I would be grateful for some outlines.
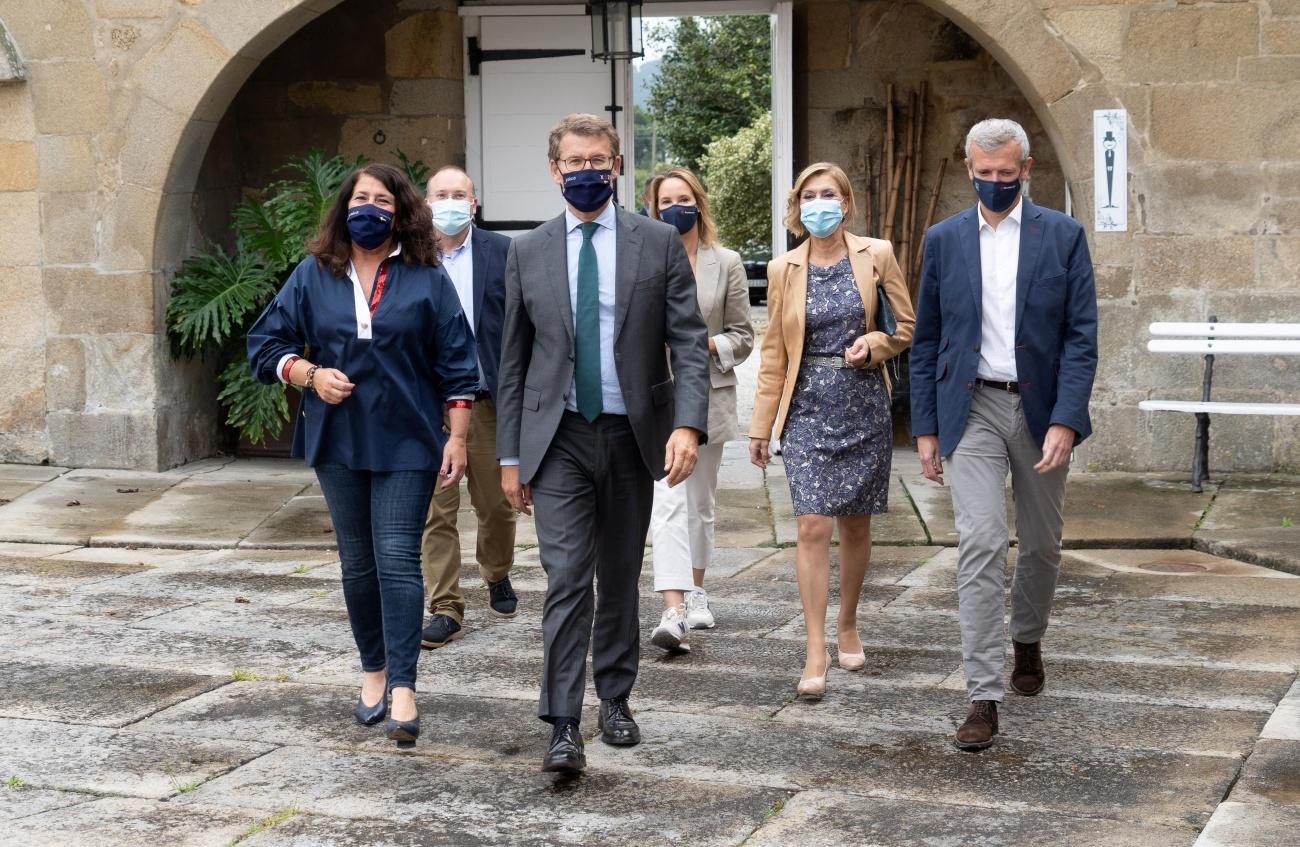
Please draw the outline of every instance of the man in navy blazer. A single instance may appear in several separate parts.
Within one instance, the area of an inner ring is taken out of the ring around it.
[[[470,498],[477,515],[476,559],[489,591],[489,614],[512,618],[516,612],[517,600],[508,577],[514,560],[516,514],[502,490],[500,466],[496,456],[496,399],[504,317],[506,259],[511,241],[508,237],[474,227],[471,222],[478,207],[473,182],[463,169],[447,165],[429,179],[426,199],[430,206],[444,266],[452,280],[473,332],[480,365],[479,384],[466,442],[468,461],[466,477]],[[457,519],[460,502],[459,486],[437,490],[429,508],[422,545],[422,565],[431,618],[422,634],[422,647],[435,649],[462,637],[466,604],[459,585],[461,558]]]
[[[1059,569],[1065,487],[1071,450],[1091,433],[1089,403],[1097,362],[1095,278],[1082,225],[1066,215],[1034,205],[1021,191],[1032,164],[1025,130],[1011,120],[991,119],[975,124],[966,140],[966,165],[980,203],[933,226],[926,234],[916,324],[910,360],[912,424],[925,477],[942,485],[945,459],[959,538],[958,588],[963,654],[970,710],[954,741],[960,749],[977,750],[990,746],[998,730],[998,705],[1004,698],[1004,589],[1008,542],[1004,483],[1010,470],[1016,513],[1018,552],[1012,588],[1010,627],[1016,660],[1008,683],[1014,693],[1032,697],[1046,684],[1039,642],[1046,629]]]

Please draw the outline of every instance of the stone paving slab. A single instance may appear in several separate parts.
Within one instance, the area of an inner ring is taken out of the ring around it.
[[[4,698],[0,700],[0,716],[20,719],[37,718],[116,728],[135,722],[164,708],[197,696],[228,682],[229,677],[215,677],[182,672],[156,671],[144,669],[125,670],[99,664],[55,665],[27,662],[0,662],[0,677],[6,681]]]
[[[6,741],[0,748],[0,773],[15,776],[33,786],[151,799],[161,799],[193,790],[196,784],[228,771],[273,749],[271,745],[254,742],[217,741],[40,721],[1,718],[0,735]],[[76,755],[50,755],[52,743],[60,751],[76,750]]]
[[[1219,805],[1196,841],[1194,847],[1280,847],[1287,842],[1281,840],[1300,831],[1300,808],[1292,806],[1280,806],[1249,804],[1229,800]]]
[[[24,786],[7,785],[0,785],[0,836],[4,835],[10,828],[5,822],[38,814],[55,809],[65,810],[78,804],[89,802],[95,799],[93,795]]]
[[[143,845],[184,845],[188,847],[228,847],[257,824],[257,816],[229,807],[187,807],[144,799],[112,798],[94,799],[87,796],[92,802],[29,817],[10,823],[2,834],[27,847],[66,847],[73,844],[94,845],[98,847],[139,847]]]
[[[1010,809],[963,806],[847,794],[840,791],[809,791],[798,792],[773,819],[762,826],[745,843],[745,847],[787,847],[811,843],[821,847],[1002,847],[1013,844],[1019,847],[1060,847],[1064,845],[1106,845],[1110,847],[1187,847],[1196,834],[1192,827],[1174,828],[1148,824],[1058,814],[1044,814],[1036,809]]]
[[[46,483],[0,508],[0,540],[6,541],[87,545],[92,536],[118,528],[127,516],[141,508],[181,481],[180,477],[109,470],[75,470]]]
[[[1199,530],[1206,532],[1214,531],[1280,528],[1284,518],[1300,526],[1300,479],[1278,475],[1269,475],[1265,477],[1234,476],[1219,485],[1212,504],[1199,526]]]
[[[296,745],[359,750],[386,754],[394,751],[394,744],[383,736],[383,726],[363,727],[353,717],[357,687],[264,682],[236,682],[157,713],[133,728],[203,738],[290,742]],[[549,728],[536,717],[536,699],[527,701],[442,694],[421,678],[417,701],[422,717],[423,734],[412,755],[539,764],[549,743]],[[598,732],[595,705],[588,705],[584,713],[583,732],[592,737]]]
[[[1265,727],[1261,733],[1262,738],[1279,740],[1300,741],[1300,682],[1296,682],[1278,703]]]
[[[49,465],[41,465],[0,463],[0,480],[33,482],[38,483],[44,483],[56,478],[67,472],[68,468]]]
[[[132,593],[107,591],[70,593],[56,585],[34,585],[10,588],[0,587],[0,602],[6,611],[16,615],[28,615],[59,618],[71,623],[78,621],[129,624],[155,615],[186,607],[192,603],[188,598],[172,596],[142,596]]]
[[[234,638],[257,638],[301,645],[306,648],[316,645],[330,651],[346,651],[354,648],[354,642],[345,610],[327,611],[265,604],[254,598],[250,603],[239,603],[228,600],[197,603],[175,611],[153,616],[132,626],[136,628],[183,634],[190,632],[201,632],[211,636]]]
[[[242,548],[325,550],[336,548],[332,525],[323,495],[300,495],[290,499],[279,509],[268,516],[239,543]]]
[[[84,664],[90,648],[95,661],[111,667],[170,670],[210,676],[229,677],[238,670],[271,678],[294,673],[330,660],[331,651],[318,645],[278,640],[209,635],[199,632],[177,633],[85,622],[0,615],[0,642],[5,644],[5,659],[68,665]],[[346,651],[355,667],[355,647]]]
[[[141,508],[123,517],[118,526],[92,535],[90,543],[97,546],[135,545],[156,547],[221,549],[234,546],[302,489],[302,484],[292,481],[226,480],[198,477],[184,480]]]
[[[312,573],[275,575],[261,574],[247,571],[187,570],[160,568],[140,572],[90,586],[86,590],[89,594],[130,592],[142,596],[155,596],[186,599],[190,604],[214,600],[232,602],[241,597],[258,606],[285,606],[311,599],[314,592],[330,591],[339,587],[338,581],[330,577],[322,577]]]
[[[1265,739],[1260,739],[1246,762],[1228,800],[1241,802],[1282,806],[1300,810],[1300,741]]]
[[[34,559],[30,558],[2,557],[0,561],[0,586],[9,586],[68,589],[114,580],[121,577],[148,571],[148,566],[136,564],[104,563],[76,563],[50,558]]]
[[[1267,718],[1267,713],[1114,702],[1100,704],[1093,700],[1056,698],[1047,693],[1031,698],[1008,696],[999,712],[1000,739],[1032,741],[1085,748],[1091,746],[1245,758]],[[965,718],[967,706],[964,689],[957,691],[912,687],[885,678],[865,680],[855,673],[833,672],[828,679],[828,695],[816,706],[797,701],[776,715],[778,721],[817,726],[891,730],[904,732],[920,730],[951,735]]]
[[[1288,528],[1278,528],[1200,532],[1195,536],[1195,545],[1197,549],[1222,556],[1229,556],[1289,574],[1300,575],[1300,527],[1300,520],[1295,526]]]
[[[760,785],[709,785],[705,787],[688,779],[661,780],[605,768],[576,780],[559,780],[532,767],[490,766],[471,762],[444,760],[432,767],[428,757],[345,752],[288,746],[272,752],[177,799],[178,804],[211,803],[271,811],[291,805],[304,811],[347,818],[416,821],[435,836],[456,833],[466,842],[511,838],[517,843],[561,843],[591,845],[623,845],[647,842],[672,843],[682,840],[701,845],[734,845],[743,840],[773,805],[788,798],[789,791]]]
[[[781,721],[779,732],[772,722],[660,712],[643,712],[638,719],[643,731],[643,744],[621,750],[593,744],[587,751],[591,768],[637,769],[664,777],[705,780],[737,784],[831,789],[857,793],[881,792],[923,801],[986,805],[992,803],[1056,812],[1175,826],[1202,824],[1234,778],[1240,763],[1236,758],[1187,755],[1005,739],[977,756],[957,750],[945,735],[920,732],[897,732],[850,727],[804,726]]]
[[[1198,523],[1213,498],[1213,486],[1207,486],[1204,494],[1196,494],[1175,475],[1140,476],[1121,474],[1075,474],[1070,475],[1067,485],[1063,544],[1068,548],[1136,546],[1141,547],[1176,547],[1188,544]],[[934,544],[955,546],[958,539],[949,491],[927,480],[919,472],[901,477]],[[1014,504],[1009,482],[1006,491],[1008,529],[1013,540],[1015,531]]]

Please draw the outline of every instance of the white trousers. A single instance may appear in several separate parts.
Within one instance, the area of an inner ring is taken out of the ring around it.
[[[653,549],[654,590],[658,592],[668,590],[692,591],[694,585],[692,568],[707,569],[712,556],[715,528],[715,502],[719,471],[723,456],[724,443],[702,445],[699,449],[697,465],[689,478],[670,489],[665,480],[656,481],[650,529]]]

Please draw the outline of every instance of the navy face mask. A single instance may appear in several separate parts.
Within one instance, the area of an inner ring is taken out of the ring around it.
[[[993,180],[986,180],[972,177],[972,182],[981,203],[992,212],[999,213],[1011,208],[1015,203],[1021,191],[1021,182],[1019,178],[1010,182],[1004,182]]]
[[[366,204],[348,209],[347,226],[352,241],[364,249],[374,249],[382,245],[392,232],[394,213],[371,204]]]
[[[698,208],[692,205],[676,204],[666,208],[658,209],[658,215],[660,220],[673,226],[683,235],[695,227],[698,219]]]
[[[611,170],[583,169],[563,174],[562,194],[566,201],[581,212],[593,212],[599,210],[612,197],[613,191]]]

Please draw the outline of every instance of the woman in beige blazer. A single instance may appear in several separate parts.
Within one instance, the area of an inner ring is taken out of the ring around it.
[[[717,481],[725,442],[739,437],[734,367],[750,355],[755,341],[749,315],[748,284],[740,255],[717,244],[716,225],[710,213],[707,195],[698,177],[688,169],[678,167],[657,174],[647,186],[649,216],[674,225],[680,232],[696,278],[698,306],[709,330],[711,392],[709,398],[708,443],[700,447],[697,465],[691,476],[671,489],[664,481],[656,482],[651,528],[655,590],[663,594],[665,610],[651,637],[653,643],[670,652],[689,652],[688,635],[691,628],[711,628],[716,624],[703,584],[714,546],[714,512]]]
[[[844,223],[856,210],[852,188],[845,172],[832,163],[816,163],[801,172],[787,200],[787,228],[809,239],[768,265],[769,326],[762,343],[755,407],[749,431],[751,461],[764,469],[770,461],[768,438],[780,438],[797,524],[796,570],[807,631],[806,663],[797,689],[800,696],[813,699],[823,696],[830,655],[826,646],[825,625],[829,579],[829,543],[837,521],[840,544],[840,600],[837,643],[840,666],[847,670],[862,670],[866,660],[857,628],[857,607],[871,552],[871,515],[886,512],[892,450],[889,379],[883,363],[909,346],[915,320],[907,286],[889,242],[846,233]],[[893,336],[879,329],[878,288],[885,292],[897,323]]]

